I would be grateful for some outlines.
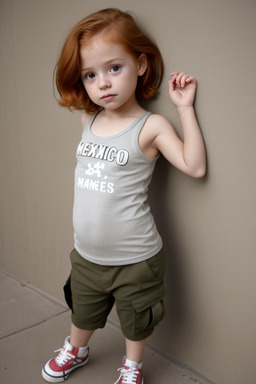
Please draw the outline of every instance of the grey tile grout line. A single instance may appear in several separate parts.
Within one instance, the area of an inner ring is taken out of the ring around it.
[[[11,333],[2,337],[0,337],[0,341],[7,339],[13,336],[27,331],[43,324],[65,313],[69,312],[69,309],[65,309],[65,310],[49,317],[37,323],[31,325],[27,327],[21,329],[17,331]]]
[[[36,293],[41,296],[47,299],[51,302],[64,308],[68,310],[68,307],[64,303],[41,290],[28,283],[22,281],[10,274],[0,269],[0,273],[1,273],[6,276],[20,284],[23,287],[25,287]],[[64,283],[63,284],[64,286]]]

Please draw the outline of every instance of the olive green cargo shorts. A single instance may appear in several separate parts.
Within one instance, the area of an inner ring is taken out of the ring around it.
[[[164,307],[163,298],[165,293],[163,283],[165,268],[165,258],[163,250],[148,260],[139,263],[123,266],[104,266],[92,263],[80,256],[76,250],[73,250],[70,256],[72,265],[71,276],[71,287],[73,307],[72,314],[72,321],[75,326],[81,329],[94,330],[104,327],[108,316],[115,302],[124,336],[130,340],[137,341],[147,338],[153,331],[155,326],[162,320],[164,313]]]

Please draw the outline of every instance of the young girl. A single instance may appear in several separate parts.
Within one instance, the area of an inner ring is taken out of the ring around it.
[[[157,230],[147,202],[147,191],[158,156],[161,152],[170,163],[189,176],[199,178],[204,176],[206,167],[204,144],[193,108],[196,80],[184,73],[172,72],[169,84],[169,95],[179,114],[184,134],[184,142],[180,140],[173,127],[164,117],[145,111],[138,101],[153,97],[159,89],[163,75],[163,61],[158,48],[135,23],[131,15],[115,9],[105,9],[89,16],[79,22],[70,33],[64,45],[57,65],[56,80],[61,105],[84,111],[82,118],[83,135],[77,150],[77,165],[75,173],[75,192],[73,213],[74,233],[74,249],[71,254],[71,264],[72,318],[71,333],[57,357],[49,360],[42,370],[43,378],[49,382],[60,382],[65,380],[73,370],[86,364],[89,356],[88,342],[94,331],[105,326],[108,315],[115,302],[126,344],[126,353],[117,383],[143,384],[142,358],[147,339],[163,316],[164,308],[163,299],[164,257],[161,238]]]

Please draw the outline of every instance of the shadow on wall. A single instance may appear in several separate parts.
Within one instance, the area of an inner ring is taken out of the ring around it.
[[[183,264],[184,257],[182,257],[181,250],[178,243],[181,235],[177,233],[174,216],[167,207],[172,207],[170,195],[172,174],[174,171],[170,165],[164,157],[160,156],[153,176],[149,192],[149,202],[159,231],[163,240],[166,256],[166,272],[165,277],[166,299],[166,315],[168,323],[172,325],[172,333],[177,335],[182,332],[183,324],[186,323],[188,316],[187,309],[188,291],[187,280],[185,274],[185,267]]]

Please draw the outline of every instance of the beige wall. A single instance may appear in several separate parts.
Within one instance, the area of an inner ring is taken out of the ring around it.
[[[165,319],[157,329],[151,341],[157,348],[175,359],[188,365],[209,379],[219,384],[255,384],[256,326],[255,283],[256,260],[255,233],[255,192],[256,137],[255,78],[256,0],[149,0],[133,1],[97,0],[90,2],[83,0],[0,0],[1,76],[0,80],[1,100],[1,139],[0,143],[1,195],[0,220],[1,268],[11,274],[62,300],[62,284],[70,268],[68,256],[72,246],[72,214],[74,154],[80,135],[79,113],[70,113],[57,106],[52,93],[52,74],[58,52],[66,34],[73,24],[88,13],[107,6],[115,6],[134,11],[145,28],[151,32],[160,46],[166,65],[166,74],[159,99],[147,108],[167,116],[180,129],[177,115],[167,96],[168,71],[179,69],[194,74],[198,80],[196,108],[206,143],[208,156],[208,173],[204,180],[193,180],[175,170],[163,160],[159,162],[152,186],[151,199],[157,222],[165,241],[167,253],[166,297],[167,311]]]

